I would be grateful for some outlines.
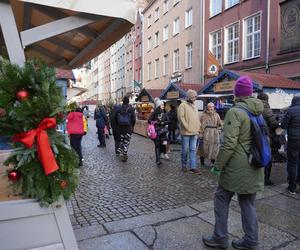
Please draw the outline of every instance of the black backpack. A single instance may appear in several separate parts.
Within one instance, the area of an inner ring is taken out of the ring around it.
[[[118,111],[117,118],[117,123],[122,126],[127,126],[131,125],[131,114],[129,113],[130,107],[129,107],[126,109],[123,108],[123,106],[119,112]]]
[[[265,121],[262,115],[257,116],[253,114],[246,109],[240,106],[236,108],[238,108],[244,111],[248,116],[250,120],[251,124],[251,144],[249,153],[245,150],[241,143],[240,144],[245,152],[248,156],[249,162],[253,167],[258,168],[263,168],[268,167],[268,166],[272,159],[271,149],[270,146],[268,134],[268,129]]]

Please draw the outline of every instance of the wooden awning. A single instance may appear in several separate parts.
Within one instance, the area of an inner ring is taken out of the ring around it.
[[[23,49],[24,49],[26,58],[40,58],[49,65],[64,68],[75,68],[80,66],[87,62],[108,48],[117,41],[130,30],[135,21],[136,5],[135,1],[131,0],[70,0],[66,1],[48,0],[11,0],[6,2],[12,10],[15,21]],[[3,35],[2,40],[0,37],[0,43],[5,44],[5,31],[2,25],[6,25],[5,21],[3,16],[1,27]],[[8,13],[2,9],[6,7],[3,3],[0,7],[1,15]],[[6,39],[6,47],[11,40]]]

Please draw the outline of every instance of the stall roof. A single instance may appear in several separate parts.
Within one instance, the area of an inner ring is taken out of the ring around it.
[[[140,92],[137,98],[138,101],[142,101],[140,100],[142,96],[148,96],[150,102],[154,102],[154,100],[155,98],[160,96],[163,90],[161,89],[149,89],[143,88]]]
[[[22,45],[25,49],[26,58],[40,58],[49,65],[57,67],[70,68],[75,68],[80,66],[92,59],[108,48],[114,43],[127,33],[135,22],[136,8],[136,2],[133,0],[111,0],[107,1],[91,0],[70,0],[66,1],[48,0],[10,0],[10,2]],[[3,36],[0,43],[5,45]]]
[[[56,68],[56,79],[60,79],[73,80],[74,82],[75,78],[75,77],[72,70],[60,69]]]
[[[210,93],[215,83],[219,82],[225,77],[229,78],[231,80],[235,80],[239,78],[241,76],[248,75],[253,81],[254,85],[254,89],[257,90],[264,88],[273,88],[296,89],[300,89],[300,83],[294,82],[296,81],[291,80],[279,75],[248,72],[240,71],[226,70],[222,70],[219,75],[208,82],[199,92],[199,94],[204,93]]]
[[[185,98],[187,90],[191,89],[196,91],[197,92],[201,89],[201,85],[200,84],[182,83],[178,83],[170,82],[169,84],[163,92],[161,93],[160,98],[164,100],[165,99],[167,99],[167,93],[170,91],[178,91],[179,93],[179,98]]]

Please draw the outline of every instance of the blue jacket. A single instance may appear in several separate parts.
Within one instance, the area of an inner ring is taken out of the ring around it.
[[[107,124],[107,117],[105,111],[103,109],[99,109],[101,110],[95,111],[94,119],[96,120],[96,127],[99,128],[104,128]]]

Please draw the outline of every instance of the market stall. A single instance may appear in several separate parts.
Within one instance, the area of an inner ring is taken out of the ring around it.
[[[152,112],[154,108],[154,98],[159,97],[162,91],[161,89],[147,89],[143,88],[139,94],[136,99],[136,108],[137,120],[134,128],[134,132],[138,134],[143,136],[147,136],[146,130],[147,128],[147,121]]]

